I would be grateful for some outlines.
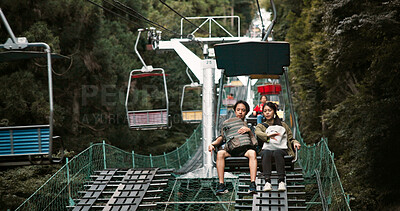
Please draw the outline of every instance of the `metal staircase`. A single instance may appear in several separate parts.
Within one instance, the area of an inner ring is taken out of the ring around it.
[[[257,188],[257,194],[248,195],[248,185],[241,185],[250,183],[250,175],[240,175],[239,180],[238,193],[237,191],[235,210],[267,210],[274,211],[297,210],[305,210],[306,208],[305,204],[306,200],[305,197],[306,195],[303,176],[302,176],[300,168],[296,168],[291,171],[287,171],[286,175],[287,191],[277,191],[278,183],[278,179],[276,171],[272,172],[271,182],[273,189],[272,191],[264,192],[262,191],[265,181],[259,172],[256,180]]]

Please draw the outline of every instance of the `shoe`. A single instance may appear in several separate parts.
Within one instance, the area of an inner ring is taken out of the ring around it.
[[[255,182],[251,182],[251,184],[250,184],[248,193],[252,194],[256,193],[256,186]]]
[[[271,191],[272,190],[272,186],[270,182],[266,182],[263,188],[263,191]]]
[[[278,187],[278,191],[286,191],[286,186],[285,181],[284,183],[283,181],[279,183]]]
[[[218,186],[217,191],[216,189],[216,194],[219,195],[221,195],[229,192],[227,188],[224,183],[220,183]]]

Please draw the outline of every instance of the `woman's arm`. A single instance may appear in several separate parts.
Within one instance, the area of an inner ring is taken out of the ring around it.
[[[284,122],[282,122],[282,124],[284,127],[286,131],[288,140],[288,142],[289,140],[292,145],[293,143],[294,148],[300,149],[301,144],[296,140],[293,138],[293,134],[289,126]]]
[[[266,128],[262,124],[258,124],[256,127],[255,131],[255,135],[261,140],[265,142],[269,142],[268,141],[269,138],[265,132]]]

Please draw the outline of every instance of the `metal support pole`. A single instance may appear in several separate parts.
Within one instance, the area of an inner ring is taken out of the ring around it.
[[[89,178],[92,173],[93,163],[93,144],[94,143],[90,142],[89,155],[89,165],[87,177]]]
[[[186,144],[185,142],[187,150],[188,154],[187,152],[188,156],[188,160],[191,158],[189,144],[189,139],[186,139]]]
[[[168,167],[168,165],[166,153],[164,151],[164,155],[165,165],[167,169]]]
[[[4,22],[5,27],[9,34],[11,39],[14,42],[12,43],[17,43],[17,40],[5,16],[0,7],[0,14],[3,24]]]
[[[213,164],[212,161],[212,157],[210,152],[208,152],[208,147],[212,142],[215,136],[214,135],[215,105],[215,99],[214,101],[215,93],[215,82],[214,84],[215,73],[216,61],[212,59],[203,60],[203,89],[202,94],[203,92],[202,105],[203,110],[202,119],[202,124],[203,128],[202,132],[203,142],[203,167],[206,169],[211,169]]]
[[[132,149],[132,165],[134,169],[135,167],[135,159],[134,152]]]
[[[218,133],[218,129],[220,114],[221,105],[223,89],[223,84],[225,77],[224,72],[225,72],[224,68],[221,72],[221,75],[219,83],[219,91],[218,96],[217,109],[216,114],[215,129],[215,135],[216,137]]]
[[[177,146],[176,150],[178,159],[178,163],[180,169],[181,167],[181,165],[179,152],[179,148]]]
[[[52,144],[53,134],[53,109],[53,93],[52,74],[52,69],[51,56],[51,52],[50,48],[46,43],[45,47],[46,47],[45,51],[47,55],[48,71],[48,76],[49,94],[50,113],[49,116],[49,153],[50,159],[52,156],[52,148],[53,142]]]
[[[140,37],[142,31],[144,31],[144,29],[138,29],[138,33],[139,31],[137,38],[134,48],[135,52],[139,58],[145,69],[146,67],[147,69],[147,67],[144,61],[140,55],[137,49],[137,47]]]
[[[103,147],[103,154],[104,168],[105,170],[107,168],[106,161],[106,157],[105,146],[105,142],[103,139],[102,149]]]
[[[270,25],[268,26],[267,31],[265,35],[262,40],[263,41],[268,41],[268,37],[271,33],[274,26],[276,22],[277,14],[275,5],[273,0],[270,0],[271,6],[272,4],[273,13],[274,17],[273,15],[273,20],[272,20]]]
[[[153,163],[152,154],[149,155],[150,162],[150,166],[153,167]]]
[[[69,168],[69,160],[70,159],[66,158],[66,162],[67,176],[68,192],[69,199],[67,200],[69,200],[69,204],[70,206],[74,206],[74,201],[72,200],[71,193],[70,181]]]
[[[53,98],[53,92],[52,73],[51,53],[51,51],[50,47],[48,44],[39,42],[40,43],[28,43],[27,46],[32,47],[44,47],[46,52],[47,60],[48,81],[49,97],[49,146],[49,155],[50,161],[52,158],[52,148],[53,142],[52,144],[53,136],[53,116],[54,111]]]
[[[285,80],[287,91],[288,98],[290,109],[290,117],[291,115],[290,121],[291,125],[290,125],[293,129],[293,137],[296,138],[296,134],[297,128],[295,123],[294,125],[294,111],[292,99],[290,88],[288,72],[288,68],[286,67],[284,67],[284,71],[283,71],[285,76]]]

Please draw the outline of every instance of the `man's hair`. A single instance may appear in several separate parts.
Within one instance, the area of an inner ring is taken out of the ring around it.
[[[236,111],[236,108],[238,104],[244,104],[246,109],[246,114],[244,115],[248,115],[247,114],[250,110],[250,106],[249,105],[246,101],[240,100],[236,102],[233,108],[234,108],[234,111]]]

